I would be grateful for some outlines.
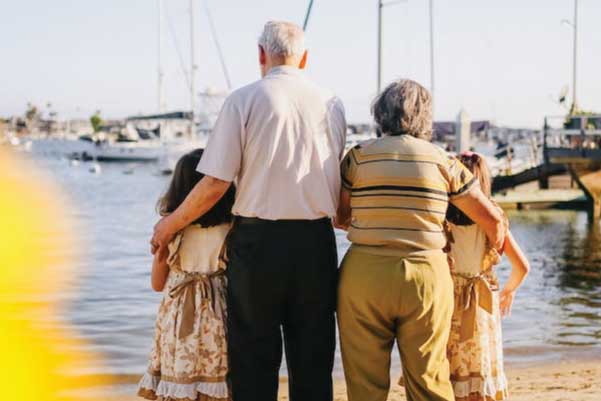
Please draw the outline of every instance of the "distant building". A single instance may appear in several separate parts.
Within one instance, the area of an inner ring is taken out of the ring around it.
[[[68,121],[67,120],[65,132],[80,135],[88,135],[93,133],[93,128],[89,119],[72,119]]]
[[[440,122],[434,122],[433,135],[433,141],[451,144],[454,142],[456,133],[456,121],[442,121]],[[480,121],[471,121],[470,128],[472,136],[487,137],[490,129],[494,127],[488,120],[484,120]]]
[[[0,144],[7,135],[8,131],[8,125],[9,121],[4,119],[0,118]]]

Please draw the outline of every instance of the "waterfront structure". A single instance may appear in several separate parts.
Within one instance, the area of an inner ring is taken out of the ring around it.
[[[585,194],[587,198],[589,215],[594,218],[601,218],[601,115],[572,115],[566,120],[562,129],[554,129],[549,126],[549,118],[545,118],[544,137],[544,154],[545,164],[561,164],[565,166],[575,181]]]
[[[471,123],[468,115],[466,110],[462,109],[457,116],[455,134],[455,152],[460,153],[471,150]]]
[[[540,188],[545,189],[549,187],[549,180],[551,176],[569,173],[573,181],[582,191],[586,197],[587,209],[592,220],[601,218],[601,115],[571,115],[567,117],[546,117],[543,132],[542,160],[540,164],[513,175],[501,176],[496,176],[493,181],[493,192],[499,192],[535,181],[538,181]],[[552,126],[553,120],[561,122],[560,127]]]

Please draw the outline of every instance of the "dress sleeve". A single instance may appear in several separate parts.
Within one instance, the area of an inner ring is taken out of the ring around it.
[[[447,160],[446,173],[449,191],[449,197],[451,200],[466,194],[471,189],[479,185],[478,180],[473,175],[457,158],[449,156]]]
[[[349,151],[343,159],[340,166],[341,172],[342,186],[348,190],[352,189],[355,179],[357,168],[356,157],[355,155],[356,149],[354,148]]]
[[[231,182],[236,178],[240,170],[242,160],[243,138],[245,129],[244,120],[236,101],[232,95],[226,99],[210,136],[207,146],[197,167],[197,171],[201,173],[224,181]]]

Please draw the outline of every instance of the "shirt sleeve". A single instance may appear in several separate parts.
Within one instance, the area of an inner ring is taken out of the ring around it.
[[[346,142],[347,125],[344,106],[342,102],[338,97],[335,97],[330,100],[329,105],[330,126],[335,138],[336,138],[339,151],[338,155],[339,161],[344,154],[344,150]]]
[[[232,182],[237,176],[240,170],[242,158],[242,143],[244,132],[244,121],[241,113],[232,96],[226,99],[213,129],[202,157],[197,167],[197,171],[203,174],[225,181]]]
[[[341,163],[341,176],[342,186],[347,189],[351,190],[353,186],[356,174],[357,167],[355,154],[354,156],[355,148],[349,150],[345,157],[343,159]]]
[[[471,189],[480,185],[477,179],[457,158],[448,156],[447,174],[449,189],[449,199],[455,199],[469,192],[470,188]]]

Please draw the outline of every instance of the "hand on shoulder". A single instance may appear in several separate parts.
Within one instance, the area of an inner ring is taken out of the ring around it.
[[[166,249],[168,245],[174,237],[175,233],[172,229],[170,219],[169,221],[169,216],[164,216],[166,217],[161,218],[158,223],[154,226],[154,230],[153,235],[150,241],[151,247],[151,253],[154,254],[158,251]]]

